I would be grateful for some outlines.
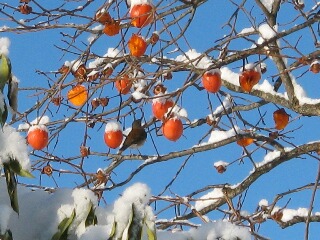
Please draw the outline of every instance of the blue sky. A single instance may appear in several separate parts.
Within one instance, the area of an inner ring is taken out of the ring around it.
[[[7,33],[0,33],[0,37],[9,37],[11,41],[10,56],[14,73],[20,81],[20,88],[39,86],[48,87],[46,77],[36,73],[36,70],[49,71],[57,71],[66,60],[74,60],[76,56],[69,54],[63,55],[61,51],[54,46],[63,47],[67,46],[61,41],[61,32],[66,30],[60,29],[23,34]],[[252,168],[252,164],[246,158],[243,164],[237,162],[231,165],[224,174],[218,174],[213,166],[214,162],[220,160],[231,162],[239,158],[243,150],[234,143],[224,147],[197,154],[189,159],[185,167],[170,189],[174,193],[182,196],[207,185],[228,183],[236,184],[246,177]],[[259,179],[248,191],[243,210],[253,212],[261,199],[265,198],[271,203],[276,194],[314,181],[317,173],[317,161],[307,156],[305,159],[296,159],[282,165]],[[209,1],[197,10],[194,20],[185,35],[185,39],[181,38],[178,43],[183,52],[193,48],[201,52],[215,45],[215,41],[229,32],[229,27],[221,28],[228,20],[231,14],[236,10],[235,6],[225,1]],[[154,195],[158,194],[172,178],[186,158],[180,158],[145,168],[131,182],[141,181],[147,183],[151,188]],[[85,125],[81,123],[72,123],[60,135],[55,149],[53,141],[48,148],[48,152],[66,158],[79,154],[79,148],[83,140]],[[207,125],[198,128],[185,130],[183,137],[174,143],[152,134],[158,150],[162,154],[188,148],[196,144],[211,128]],[[300,144],[319,139],[319,125],[317,117],[304,117],[293,122],[285,129],[289,131],[303,125],[301,129],[287,135],[294,144]],[[207,96],[204,91],[199,92],[193,88],[189,88],[178,103],[188,111],[189,119],[193,120],[209,114]],[[260,233],[273,239],[302,239],[305,225],[303,224],[282,230],[273,222],[269,220],[267,224],[262,224]],[[97,124],[94,129],[89,129],[88,145],[94,152],[105,152],[109,150],[103,141],[104,124]],[[318,98],[318,84],[319,76],[309,72],[297,80],[306,90],[308,96]],[[92,52],[99,55],[104,55],[109,47],[116,47],[120,36],[110,37],[103,35],[92,48]],[[294,45],[301,35],[302,37],[297,46],[303,53],[309,53],[314,47],[306,29],[303,36],[302,32],[285,38]],[[37,100],[34,91],[19,91],[19,112],[30,108]],[[301,194],[293,195],[287,208],[309,207],[311,191]],[[116,170],[112,177],[114,181],[124,180],[128,174],[141,163],[134,161],[128,162]],[[85,168],[93,173],[98,167],[105,167],[108,163],[104,157],[90,156],[85,162]],[[172,80],[165,82],[169,92],[181,87],[187,78],[187,73],[174,73]],[[64,118],[75,111],[63,106],[59,110],[56,106],[50,105],[51,114],[46,112],[52,121]],[[73,187],[82,180],[70,175],[60,177],[54,173],[55,180],[62,186]],[[292,7],[285,3],[279,14],[279,31],[287,29],[289,25],[280,25],[290,21],[285,11],[293,11]],[[268,127],[273,126],[272,113],[276,108],[273,103],[261,108],[261,112],[266,113],[265,122]],[[119,103],[119,98],[115,89],[108,87],[101,92],[103,96],[113,97],[107,109]],[[254,20],[259,26],[264,20],[258,7],[250,1],[245,6],[250,10],[253,6]],[[241,11],[236,27],[238,31],[252,26]],[[156,154],[149,134],[147,142],[140,150],[142,154]],[[241,39],[230,45],[230,49],[241,49],[249,47],[253,44]],[[124,189],[119,188],[105,194],[106,202],[111,203]],[[267,60],[268,72],[262,76],[271,82],[273,75],[277,74],[270,60]],[[246,119],[254,122],[258,120],[257,110],[247,113],[243,113]],[[144,115],[147,121],[151,118],[151,103],[146,103],[143,107]],[[315,239],[319,234],[316,224],[312,224],[310,239]],[[218,99],[215,95],[209,95],[210,99],[214,109],[220,105]],[[262,161],[265,152],[261,150],[253,155],[256,161]],[[242,60],[227,67],[237,72],[242,65]],[[54,186],[54,182],[46,176],[42,176],[43,185]],[[174,217],[171,209],[158,217]],[[307,70],[307,66],[293,73],[297,76]],[[211,213],[214,219],[224,217],[221,213]],[[225,129],[230,124],[225,116],[222,121]],[[182,52],[166,54],[169,58],[174,58]],[[132,119],[130,116],[123,126],[130,127]],[[279,202],[283,207],[290,198],[286,197]],[[97,4],[93,4],[89,12],[94,15]],[[176,26],[169,30],[176,34],[180,31]],[[125,38],[129,37],[137,29],[130,29]],[[29,121],[33,120],[36,116],[36,112],[27,117]],[[165,52],[173,51],[176,47],[172,45],[167,48]],[[296,113],[288,111],[292,119],[298,117]],[[163,27],[160,22],[154,29],[159,31]],[[289,49],[285,53],[296,56],[298,55]],[[220,54],[216,51],[209,54],[214,58]],[[86,43],[88,34],[79,37]],[[80,41],[76,44],[82,49],[86,48]],[[249,61],[257,61],[257,56],[249,57]],[[315,202],[314,211],[318,211],[320,205]],[[14,16],[21,19],[26,16],[19,16],[17,11]],[[310,8],[312,3],[306,2],[306,9]],[[164,32],[162,39],[168,39],[168,35]],[[245,94],[237,94],[237,96],[247,98]],[[248,150],[253,150],[255,146],[249,146]],[[55,168],[60,168],[59,164],[54,164]],[[146,34],[147,30],[143,28],[142,33]],[[155,69],[148,66],[143,66],[147,69]],[[156,212],[162,204],[158,203]],[[65,19],[67,23],[74,19]],[[3,24],[11,26],[5,20]],[[58,77],[51,74],[53,80]],[[61,93],[65,97],[66,89]],[[115,17],[116,12],[109,12]],[[35,153],[44,156],[40,151]],[[70,75],[66,81],[72,80]],[[45,109],[40,109],[40,115]],[[39,178],[39,172],[34,174]],[[38,157],[32,156],[33,161]],[[223,86],[222,90],[228,92]],[[96,112],[102,111],[100,107]],[[131,153],[137,153],[134,149]],[[165,195],[171,193],[167,191]]]

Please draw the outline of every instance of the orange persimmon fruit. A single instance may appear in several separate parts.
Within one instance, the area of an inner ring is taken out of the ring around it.
[[[208,92],[215,93],[219,91],[221,86],[222,80],[221,82],[221,77],[220,70],[216,70],[216,69],[212,71],[208,71],[203,74],[202,79],[202,83],[204,87]]]
[[[182,136],[183,130],[183,125],[180,119],[176,117],[175,117],[167,119],[163,124],[162,129],[163,134],[168,140],[172,141],[176,141]]]
[[[106,35],[111,36],[117,35],[120,31],[120,22],[115,20],[110,21],[112,22],[108,22],[106,23],[104,28],[103,31]]]
[[[309,69],[310,71],[316,74],[320,72],[320,62],[316,60],[312,62]]]
[[[153,21],[153,9],[152,5],[148,4],[137,4],[133,6],[132,7],[130,11],[130,16],[132,20],[131,21],[132,25],[138,28],[141,28],[149,24]]]
[[[286,112],[284,108],[283,108],[276,110],[273,114],[273,118],[275,123],[275,127],[277,130],[281,130],[285,128],[289,122],[289,116]]]
[[[120,78],[116,80],[115,85],[117,89],[120,92],[118,93],[124,94],[128,94],[132,85],[132,84],[131,80],[130,80],[128,75],[125,75]]]
[[[244,70],[239,76],[239,82],[241,87],[243,91],[248,92],[249,92],[252,90],[253,86],[257,84],[261,78],[261,73],[258,71],[254,69],[247,69],[249,70]]]
[[[114,149],[119,147],[121,145],[123,138],[123,133],[122,133],[120,124],[116,122],[108,122],[105,128],[104,136],[104,140],[107,146]]]
[[[79,84],[75,86],[70,90],[68,91],[67,96],[68,100],[74,105],[77,106],[81,106],[87,101],[88,97],[88,93],[86,87],[82,85]]]
[[[153,45],[154,45],[159,41],[160,37],[158,32],[153,32],[149,40],[150,44]]]
[[[97,11],[95,15],[94,20],[102,24],[110,23],[112,20],[112,19],[110,15],[106,10],[107,9],[101,9]]]
[[[46,147],[48,143],[48,131],[45,125],[36,125],[29,128],[27,136],[27,141],[30,146],[34,149],[36,150],[40,150]]]
[[[147,44],[144,38],[141,36],[137,34],[133,34],[129,40],[128,43],[128,47],[132,56],[139,57],[143,55],[144,55],[145,52],[147,47]]]
[[[170,99],[162,100],[155,99],[152,104],[152,111],[154,115],[157,119],[162,120],[164,119],[164,116],[167,112],[170,107],[173,107],[174,104],[172,100]]]
[[[253,143],[254,141],[254,139],[249,137],[243,137],[245,138],[240,138],[242,139],[237,140],[237,144],[240,146],[245,147]]]

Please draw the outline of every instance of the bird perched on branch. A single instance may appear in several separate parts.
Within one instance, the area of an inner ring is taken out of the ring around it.
[[[120,154],[128,148],[138,148],[143,145],[146,140],[147,136],[147,134],[145,130],[141,125],[142,118],[140,119],[134,120],[134,122],[132,124],[132,128],[131,130],[127,136],[122,146],[119,150],[118,154]]]

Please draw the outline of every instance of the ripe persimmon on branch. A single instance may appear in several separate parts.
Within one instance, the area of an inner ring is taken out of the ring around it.
[[[6,209],[6,219],[1,214],[0,239],[22,239],[24,222],[32,204],[46,204],[47,190],[51,193],[54,205],[46,207],[55,220],[47,218],[41,223],[48,225],[30,230],[30,236],[40,236],[39,229],[48,229],[41,239],[103,239],[199,239],[210,236],[214,239],[263,239],[288,236],[286,230],[279,230],[275,224],[283,228],[293,227],[295,235],[307,240],[317,233],[309,223],[320,221],[319,209],[315,202],[318,195],[320,142],[317,131],[317,119],[320,114],[320,100],[317,90],[320,67],[319,32],[320,4],[315,1],[292,0],[225,1],[133,0],[91,1],[60,0],[53,2],[21,0],[16,2],[0,3],[0,55],[0,86],[8,85],[8,95],[2,86],[0,94],[0,110],[2,130],[0,134],[0,188],[8,193],[0,196],[0,205]],[[32,195],[29,189],[39,191],[39,200],[26,201],[20,196],[24,193]],[[16,85],[19,81],[18,108],[16,110]],[[291,226],[305,224],[304,230]],[[123,189],[122,196],[110,204]],[[11,209],[23,216],[19,219]],[[34,176],[33,180],[22,178]]]

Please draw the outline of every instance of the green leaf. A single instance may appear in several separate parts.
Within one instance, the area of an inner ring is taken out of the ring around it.
[[[143,220],[138,218],[134,204],[132,204],[132,211],[129,221],[128,235],[128,239],[141,239],[142,235],[142,225],[141,223],[142,221]]]
[[[19,214],[19,209],[17,191],[17,182],[15,173],[16,174],[17,174],[24,177],[34,177],[31,173],[26,170],[22,169],[21,164],[15,159],[10,157],[8,162],[4,163],[3,166],[6,179],[7,187],[12,209]]]
[[[117,226],[117,223],[114,221],[110,234],[108,240],[112,240],[115,234]]]
[[[2,109],[0,109],[0,123],[1,127],[3,127],[7,119],[8,113],[8,111],[5,100],[3,99],[4,108],[2,112]]]
[[[95,214],[95,210],[93,206],[93,204],[94,203],[90,202],[90,210],[87,217],[85,221],[85,227],[87,227],[91,225],[96,225],[97,223],[97,216]]]
[[[134,239],[136,238],[131,238],[130,236],[129,229],[131,228],[131,224],[133,220],[133,203],[132,206],[130,213],[128,213],[129,215],[128,223],[125,229],[123,230],[122,235],[122,236],[121,240],[129,240]]]
[[[3,166],[6,179],[7,187],[7,189],[9,196],[12,209],[19,214],[19,209],[17,191],[17,182],[16,177],[14,173],[11,169],[8,163],[4,163]]]
[[[146,225],[147,229],[148,240],[157,240],[156,235],[154,230],[149,228],[150,227],[147,226]]]
[[[10,158],[9,165],[10,169],[15,173],[18,174],[18,175],[23,177],[34,178],[34,177],[29,171],[22,169],[22,167],[20,163],[15,159],[14,158]]]
[[[150,227],[148,223],[146,222],[148,221],[147,218],[146,214],[143,220],[143,224],[146,228],[148,239],[149,240],[157,240],[156,231],[155,226],[154,228],[154,224],[153,227]]]
[[[68,240],[68,230],[74,219],[76,215],[75,210],[75,208],[69,218],[67,217],[61,221],[59,225],[58,224],[58,229],[59,231],[55,233],[51,239],[52,240]]]
[[[13,240],[12,234],[11,230],[7,229],[9,230],[5,230],[7,231],[2,235],[0,233],[0,240]]]

